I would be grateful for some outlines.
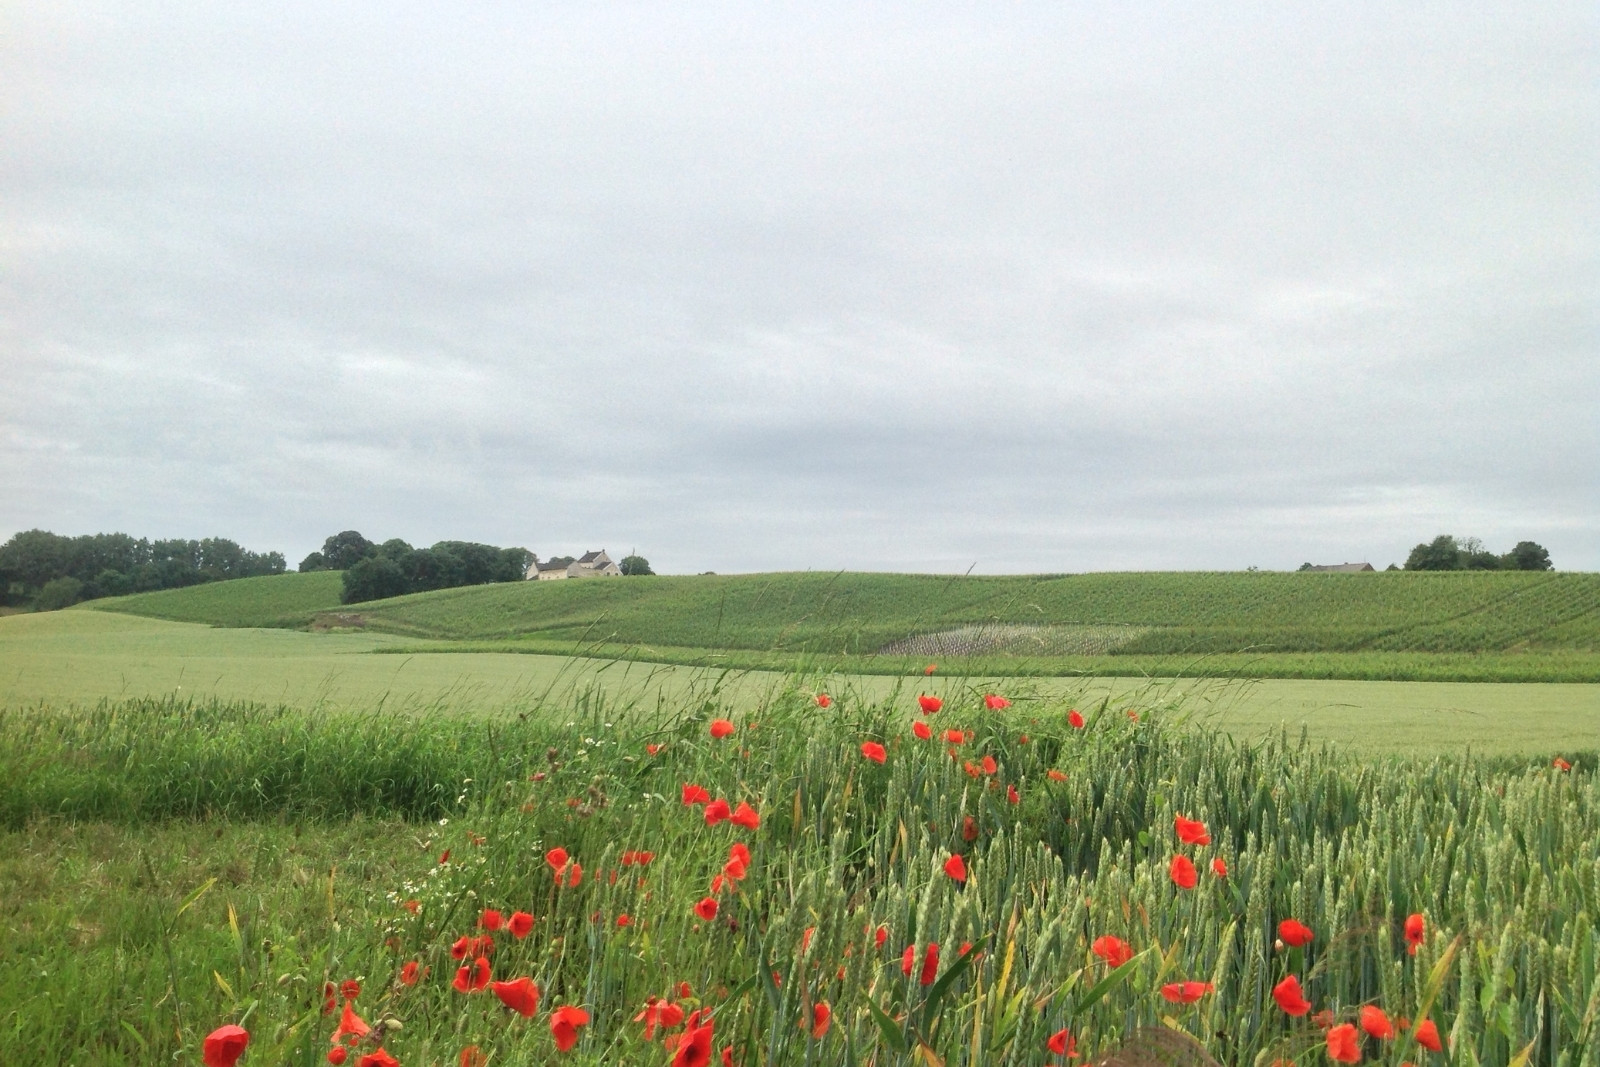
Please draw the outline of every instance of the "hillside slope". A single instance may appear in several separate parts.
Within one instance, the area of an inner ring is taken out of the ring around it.
[[[97,602],[95,608],[222,625],[306,625],[335,611],[360,616],[338,620],[399,634],[481,642],[536,638],[558,643],[591,640],[688,648],[863,654],[984,653],[1128,656],[1238,652],[1375,652],[1600,651],[1600,574],[1497,572],[1328,574],[1165,572],[1060,576],[953,577],[920,575],[795,573],[496,584],[433,592],[338,608],[338,575],[322,573],[245,580]]]
[[[323,571],[240,579],[86,602],[75,610],[96,610],[132,614],[182,622],[193,622],[230,627],[303,627],[319,612],[339,610],[343,572]]]

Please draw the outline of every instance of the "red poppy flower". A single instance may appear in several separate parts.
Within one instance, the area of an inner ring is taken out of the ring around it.
[[[998,765],[995,759],[990,755],[986,755],[982,758],[981,767],[983,774],[988,775],[993,775],[997,773]]]
[[[1214,988],[1212,984],[1195,981],[1184,981],[1186,982],[1166,984],[1161,987],[1161,995],[1170,1002],[1187,1004],[1196,1002],[1207,993],[1213,992]]]
[[[1011,706],[1011,702],[1007,699],[1001,696],[992,693],[985,695],[984,700],[985,706],[990,710],[999,710],[1007,708]]]
[[[545,861],[551,867],[555,874],[559,878],[569,862],[569,853],[563,848],[557,847],[547,851],[545,855]]]
[[[1414,1037],[1417,1044],[1433,1052],[1441,1052],[1443,1048],[1436,1024],[1430,1019],[1425,1019],[1415,1030]]]
[[[496,997],[508,1008],[525,1017],[531,1017],[537,1013],[540,999],[540,989],[529,977],[524,976],[511,981],[496,981],[492,983],[492,990]]]
[[[1227,878],[1228,872],[1228,866],[1223,858],[1217,857],[1212,860],[1211,867],[1215,874],[1219,877]]]
[[[656,743],[647,743],[645,747],[648,755],[653,757],[661,751],[664,745]]]
[[[650,1041],[654,1039],[654,1034],[657,1027],[665,1028],[675,1026],[683,1021],[684,1012],[681,1006],[651,997],[642,1011],[634,1017],[634,1022],[643,1022],[645,1026],[644,1040]]]
[[[741,801],[730,817],[730,821],[739,826],[752,830],[758,829],[760,824],[759,814],[748,803]]]
[[[1098,937],[1091,945],[1091,951],[1102,959],[1113,969],[1121,966],[1129,961],[1134,954],[1131,945],[1119,938],[1109,935]]]
[[[1421,913],[1416,913],[1407,917],[1404,924],[1404,936],[1408,946],[1409,955],[1415,955],[1425,939],[1425,919]]]
[[[1081,729],[1085,727],[1085,720],[1081,713],[1074,709],[1069,711],[1068,716],[1068,722],[1071,727],[1077,729]]]
[[[732,813],[728,802],[722,798],[717,798],[706,805],[704,813],[704,821],[707,826],[714,826],[723,821],[729,819]]]
[[[810,1032],[813,1039],[819,1039],[823,1037],[831,1025],[831,1009],[826,1001],[818,1001],[812,1008],[812,1023]]]
[[[1281,921],[1278,928],[1280,938],[1291,947],[1301,947],[1313,940],[1314,934],[1312,930],[1297,920],[1292,918]]]
[[[670,1067],[708,1067],[711,1062],[713,1042],[713,1022],[708,1022],[703,1026],[690,1026],[681,1039]]]
[[[452,958],[459,961],[466,958],[474,947],[475,939],[462,936],[453,943],[450,950]],[[325,1005],[325,1015],[328,1007]]]
[[[345,1000],[340,1022],[331,1039],[332,1044],[344,1044],[347,1038],[351,1039],[352,1044],[372,1032],[370,1026],[356,1014],[350,1001]]]
[[[920,739],[925,740],[931,739],[932,735],[932,731],[928,724],[919,720],[913,723],[912,729],[915,736]]]
[[[361,984],[358,980],[350,979],[342,982],[339,987],[341,996],[346,999],[357,999],[361,991]]]
[[[937,663],[928,663],[924,669],[924,675],[932,675],[937,669]]]
[[[1007,784],[1007,799],[1010,804],[1020,804],[1020,795],[1014,784]]]
[[[1132,721],[1136,723],[1140,721],[1140,717],[1137,711],[1133,709],[1128,709],[1126,713],[1128,718]]]
[[[572,1006],[562,1006],[552,1011],[549,1022],[550,1031],[558,1050],[565,1052],[570,1050],[576,1043],[579,1037],[578,1030],[590,1022],[589,1012],[581,1008]]]
[[[731,1046],[726,1046],[722,1049],[721,1056],[721,1061],[722,1067],[735,1067],[732,1048]]]
[[[718,901],[713,897],[707,896],[695,904],[693,909],[696,915],[707,922],[715,919],[719,909]]]
[[[420,901],[416,899],[408,899],[403,904],[404,908],[412,915],[418,915],[420,908]]]
[[[815,702],[819,707],[826,708],[830,706],[832,702],[832,698],[826,693],[818,693],[815,698]]]
[[[965,742],[965,734],[960,730],[954,729],[950,729],[943,732],[943,739],[947,744],[954,745],[959,745]]]
[[[1175,854],[1172,858],[1169,871],[1171,879],[1175,885],[1182,889],[1188,890],[1195,888],[1198,880],[1198,873],[1192,861],[1182,854]]]
[[[1075,1038],[1068,1029],[1062,1029],[1053,1034],[1047,1041],[1047,1048],[1052,1054],[1066,1056],[1074,1059],[1078,1054],[1076,1049]]]
[[[404,986],[414,986],[419,979],[420,964],[414,960],[406,962],[402,967],[399,979]]]
[[[921,971],[919,977],[919,985],[928,986],[933,984],[936,978],[939,960],[939,946],[935,943],[929,943],[925,948]]]
[[[534,918],[530,913],[523,911],[517,911],[512,913],[506,924],[508,931],[519,940],[525,938],[532,930],[534,923]]]
[[[885,763],[887,754],[884,745],[871,741],[861,743],[860,750],[865,758],[879,764]]]
[[[886,942],[889,932],[886,925],[879,925],[874,934],[875,947],[881,949]]]
[[[914,969],[915,965],[915,945],[908,945],[903,951],[901,959],[901,967],[903,975],[910,977]]]
[[[1068,776],[1063,772],[1054,768],[1047,770],[1047,776],[1051,781],[1064,782],[1068,780]]]
[[[233,1067],[246,1050],[250,1039],[248,1031],[238,1025],[228,1024],[214,1030],[203,1039],[202,1056],[205,1067]]]
[[[1201,821],[1189,819],[1178,814],[1175,818],[1175,830],[1180,841],[1187,844],[1209,845],[1211,841],[1206,825]]]
[[[452,983],[457,992],[467,994],[479,992],[489,985],[491,974],[490,966],[486,958],[479,956],[472,966],[460,966]]]
[[[476,1045],[470,1045],[463,1048],[458,1058],[458,1067],[486,1067],[488,1061],[485,1053]]]
[[[682,803],[686,806],[705,804],[711,800],[711,794],[698,784],[687,783],[682,786],[681,793]]]
[[[958,882],[965,882],[967,878],[967,870],[963,859],[959,854],[948,857],[943,866],[944,871],[949,877]]]
[[[1327,1054],[1330,1060],[1341,1063],[1359,1063],[1362,1059],[1355,1025],[1348,1023],[1344,1023],[1329,1030],[1326,1036]]]
[[[965,841],[971,842],[977,839],[980,833],[978,824],[976,820],[973,816],[968,815],[963,817],[963,821],[962,836]]]
[[[1360,1009],[1359,1018],[1361,1029],[1376,1039],[1385,1040],[1392,1040],[1395,1036],[1394,1026],[1384,1011],[1376,1006],[1367,1004]]]
[[[322,1015],[330,1015],[338,1005],[337,990],[332,981],[324,983],[323,994]]]
[[[342,1067],[348,1056],[348,1050],[342,1046],[335,1046],[328,1051],[326,1056],[327,1062],[336,1067]]]
[[[580,884],[582,880],[583,870],[579,863],[574,862],[569,865],[567,887],[575,887]]]
[[[723,739],[735,733],[737,728],[730,720],[720,718],[712,720],[710,727],[710,736],[714,739]]]
[[[400,1067],[399,1061],[380,1047],[374,1052],[363,1055],[357,1062],[357,1067]]]
[[[1571,768],[1571,763],[1560,757],[1555,757],[1552,762],[1552,766],[1559,771],[1566,772],[1570,772]]]
[[[921,710],[924,715],[930,715],[939,712],[942,707],[942,699],[936,696],[921,694],[918,697],[918,703]]]
[[[504,923],[504,917],[500,911],[492,909],[485,909],[482,914],[479,921],[480,927],[490,931],[498,931]]]
[[[1272,994],[1280,1009],[1290,1016],[1304,1016],[1310,1011],[1311,1005],[1304,997],[1298,978],[1290,974],[1273,987]]]

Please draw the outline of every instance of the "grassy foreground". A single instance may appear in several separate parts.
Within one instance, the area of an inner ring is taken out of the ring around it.
[[[0,858],[0,906],[10,932],[0,950],[0,1063],[196,1063],[202,1036],[235,1021],[253,1035],[242,1064],[324,1064],[341,1014],[323,1014],[324,983],[360,982],[352,1008],[370,1025],[348,1062],[383,1045],[404,1067],[455,1063],[474,1045],[490,1064],[673,1064],[689,1020],[677,1017],[649,1038],[637,1017],[655,996],[693,1012],[712,1061],[754,1064],[1057,1064],[1048,1042],[1065,1028],[1085,1063],[1150,1027],[1186,1032],[1225,1064],[1327,1063],[1325,1030],[1354,1022],[1363,1004],[1412,1021],[1392,1041],[1355,1035],[1366,1062],[1582,1065],[1600,1055],[1600,807],[1593,754],[1568,753],[1570,772],[1536,759],[1362,760],[1290,739],[1242,744],[1188,722],[1181,706],[1091,707],[1077,729],[1061,703],[994,709],[958,690],[938,713],[918,717],[910,695],[818,705],[805,679],[755,698],[709,690],[668,707],[620,709],[593,691],[547,713],[502,722],[393,719],[179,703],[111,705],[92,713],[12,711],[0,731],[0,805],[10,824]],[[453,989],[459,967],[537,983],[541,1004],[525,1019],[494,994]],[[550,1022],[561,1005],[587,1013],[571,1051],[557,1052]],[[750,812],[738,825],[683,797],[687,784]],[[1312,1010],[1288,1016],[1271,991],[1292,974]],[[526,937],[487,928],[486,909],[532,916]],[[1275,948],[1280,922],[1293,917],[1315,933],[1304,948]],[[1186,845],[1174,834],[1178,814],[1205,822],[1211,842]],[[1166,999],[1164,985],[1209,984],[1188,1005]],[[1114,968],[1093,947],[1125,940],[1132,957]],[[1445,1053],[1416,1045],[1422,1018],[1436,1024]],[[1195,889],[1174,884],[1174,856],[1199,868]],[[1409,914],[1424,917],[1415,956],[1401,934]],[[866,757],[863,743],[883,744],[882,764]]]

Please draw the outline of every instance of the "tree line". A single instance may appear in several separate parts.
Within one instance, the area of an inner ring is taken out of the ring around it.
[[[16,534],[0,547],[0,602],[8,606],[30,606],[38,610],[54,610],[84,600],[200,584],[206,582],[284,573],[286,560],[280,552],[255,553],[226,538],[149,540],[120,533],[67,536],[36,529]]]
[[[377,544],[352,529],[327,537],[321,550],[311,553],[299,564],[299,571],[343,570],[342,602],[347,604],[453,587],[523,580],[534,555],[525,548],[507,548],[463,541],[441,541],[427,548],[415,548],[399,537]]]
[[[1478,538],[1468,537],[1459,540],[1448,534],[1441,534],[1428,543],[1419,543],[1411,551],[1404,565],[1405,570],[1443,571],[1464,570],[1507,570],[1546,571],[1554,569],[1548,551],[1533,541],[1521,541],[1509,552],[1497,554],[1487,549]]]

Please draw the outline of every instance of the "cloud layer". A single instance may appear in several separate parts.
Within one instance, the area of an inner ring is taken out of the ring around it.
[[[1600,569],[1600,412],[1595,189],[1600,187],[1600,27],[1589,4],[1492,11],[1418,7],[1050,6],[616,8],[293,3],[282,5],[38,5],[17,15],[0,60],[0,212],[6,264],[0,297],[0,537],[22,527],[232,538],[298,558],[333,531],[525,545],[543,554],[638,548],[662,571],[840,568],[966,571],[1277,567],[1368,558],[1380,567],[1437,532],[1544,543],[1562,569]]]

